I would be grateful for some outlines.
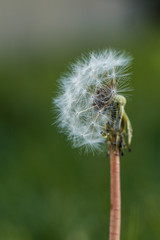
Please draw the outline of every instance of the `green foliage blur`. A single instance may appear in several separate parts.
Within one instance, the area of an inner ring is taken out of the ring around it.
[[[19,54],[8,55],[3,54],[0,58],[0,152],[1,159],[0,164],[0,239],[5,240],[104,240],[108,239],[110,205],[109,160],[104,154],[96,155],[80,153],[78,149],[72,149],[71,145],[62,134],[58,133],[56,126],[52,125],[55,117],[52,104],[52,99],[57,93],[57,80],[66,69],[69,62],[74,62],[79,55],[91,49],[97,49],[111,46],[129,51],[134,58],[132,69],[132,84],[134,89],[132,98],[127,104],[126,108],[134,129],[134,134],[132,146],[132,153],[127,153],[121,159],[122,216],[121,240],[160,240],[160,234],[160,170],[160,109],[160,35],[158,29],[152,29],[139,39],[137,35],[132,41],[109,43],[104,41],[99,44],[84,43],[74,47],[65,52],[60,52],[53,50],[33,54],[27,51]]]

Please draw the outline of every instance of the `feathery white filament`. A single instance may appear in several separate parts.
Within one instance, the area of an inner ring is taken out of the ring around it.
[[[61,130],[67,134],[69,139],[73,142],[73,147],[80,147],[84,146],[89,147],[94,150],[97,149],[101,149],[102,144],[104,144],[104,138],[101,133],[101,132],[105,130],[106,123],[109,119],[111,108],[109,103],[114,96],[120,94],[130,91],[128,79],[129,74],[126,72],[130,63],[131,58],[124,53],[121,53],[114,50],[106,50],[97,53],[95,52],[90,53],[88,57],[84,57],[71,66],[71,73],[60,79],[60,95],[53,100],[58,113],[57,122]]]

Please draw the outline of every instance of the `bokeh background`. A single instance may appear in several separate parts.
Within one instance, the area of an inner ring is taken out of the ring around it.
[[[111,47],[128,51],[134,58],[132,69],[132,84],[134,88],[132,99],[128,103],[126,108],[134,129],[134,135],[132,147],[132,153],[127,153],[121,160],[122,208],[122,223],[121,240],[160,240],[160,97],[160,1],[94,0],[79,1],[75,0],[0,0],[0,6],[0,161],[0,239],[5,240],[104,240],[108,238],[110,204],[109,161],[104,154],[94,156],[81,154],[68,143],[65,136],[59,134],[53,123],[52,98],[57,94],[57,80],[67,69],[68,64],[75,61],[78,56],[91,50]]]

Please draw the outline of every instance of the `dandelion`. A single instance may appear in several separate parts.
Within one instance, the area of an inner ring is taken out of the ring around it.
[[[129,78],[128,67],[130,66],[131,58],[126,53],[113,50],[105,50],[100,52],[91,52],[88,57],[82,57],[81,59],[71,66],[71,71],[60,79],[60,94],[54,99],[54,103],[58,112],[57,123],[61,131],[67,135],[69,140],[73,143],[73,147],[83,147],[87,150],[98,151],[103,151],[103,150],[107,142],[108,150],[108,154],[110,154],[111,164],[111,204],[110,227],[110,240],[120,240],[120,177],[119,154],[124,155],[124,149],[128,148],[131,143],[132,135],[132,129],[130,121],[124,109],[127,98],[131,89],[129,85]]]

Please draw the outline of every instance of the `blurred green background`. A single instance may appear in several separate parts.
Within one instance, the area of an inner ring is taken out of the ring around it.
[[[110,204],[109,161],[104,154],[96,156],[80,154],[78,149],[73,149],[64,136],[59,133],[53,123],[54,115],[52,103],[52,98],[57,94],[57,80],[67,69],[67,65],[75,60],[78,56],[91,50],[111,47],[128,51],[134,58],[132,69],[132,84],[135,89],[131,100],[126,107],[134,129],[134,136],[132,145],[133,153],[126,153],[121,162],[122,212],[122,221],[121,240],[160,240],[160,232],[160,119],[160,43],[159,4],[155,1],[115,1],[91,0],[83,1],[33,1],[7,0],[0,3],[0,27],[1,31],[0,46],[0,193],[0,239],[5,240],[103,240],[108,239]]]

